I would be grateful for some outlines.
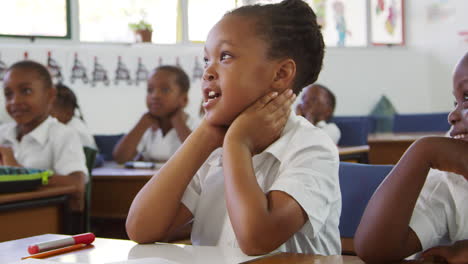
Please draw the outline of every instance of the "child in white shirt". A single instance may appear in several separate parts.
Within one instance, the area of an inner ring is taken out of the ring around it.
[[[291,105],[302,87],[316,80],[321,68],[324,51],[324,43],[312,9],[302,0],[286,0],[279,4],[246,6],[226,14],[211,30],[205,43],[205,68],[202,84],[205,114],[202,124],[186,139],[182,146],[142,189],[135,198],[130,209],[126,224],[128,237],[138,242],[147,243],[167,239],[183,226],[193,220],[192,242],[196,245],[213,245],[240,247],[246,254],[253,255],[265,254],[274,250],[332,255],[341,253],[338,225],[341,209],[341,198],[338,179],[338,169],[339,161],[337,148],[324,132],[291,113]]]
[[[335,144],[338,144],[341,134],[341,133],[338,127],[335,123],[330,122],[332,118],[336,103],[336,97],[328,88],[320,84],[312,84],[303,89],[300,103],[296,107],[296,114],[302,116],[314,125],[322,129],[332,139]]]
[[[51,112],[51,116],[56,118],[62,123],[72,128],[78,132],[82,145],[87,147],[92,148],[97,150],[97,146],[93,137],[84,123],[83,115],[79,106],[76,96],[72,90],[68,87],[60,83],[55,86],[57,91],[56,98],[55,98]],[[79,113],[79,118],[75,114],[77,110]]]
[[[49,110],[56,94],[49,72],[43,65],[32,61],[21,61],[12,65],[7,71],[4,78],[3,86],[7,112],[14,119],[13,123],[3,124],[0,128],[0,165],[8,166],[25,167],[54,170],[54,174],[49,181],[49,184],[68,185],[76,186],[76,191],[71,202],[72,210],[82,212],[84,204],[84,186],[87,179],[87,172],[84,153],[78,135],[71,129],[58,122],[55,118],[49,117]]]
[[[378,189],[369,202],[355,236],[355,246],[357,254],[367,262],[378,263],[384,263],[397,261],[424,250],[421,255],[423,258],[440,257],[450,264],[468,263],[468,110],[468,52],[456,66],[453,78],[453,94],[455,98],[455,107],[448,117],[449,122],[452,126],[450,133],[451,138],[441,137],[428,137],[420,139],[412,145]]]
[[[143,115],[133,129],[121,139],[115,147],[113,153],[113,157],[119,164],[133,159],[148,161],[163,162],[167,160],[172,156],[195,127],[197,123],[188,115],[183,111],[188,101],[188,93],[190,82],[188,76],[181,68],[173,66],[159,66],[151,75],[148,79],[148,84],[146,100],[147,106],[149,111]]]

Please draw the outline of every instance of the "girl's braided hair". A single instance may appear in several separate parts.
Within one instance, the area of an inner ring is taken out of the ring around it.
[[[285,0],[278,4],[258,5],[247,5],[234,10],[225,15],[234,15],[247,16],[255,20],[256,24],[256,31],[265,41],[270,47],[266,54],[272,59],[292,58],[296,64],[296,74],[293,86],[293,90],[296,95],[299,94],[302,88],[316,81],[321,70],[324,54],[324,44],[322,35],[317,20],[316,15],[308,4],[301,0]]]

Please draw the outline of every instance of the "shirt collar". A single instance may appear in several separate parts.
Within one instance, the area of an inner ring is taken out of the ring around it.
[[[56,122],[59,122],[54,118],[49,116],[46,120],[45,120],[37,127],[26,135],[24,136],[26,137],[30,137],[37,141],[39,144],[43,145],[46,143],[48,136],[49,129],[52,124]]]
[[[291,113],[283,130],[279,139],[274,142],[269,146],[261,153],[258,154],[253,157],[254,161],[264,159],[266,152],[272,155],[281,162],[284,158],[285,149],[289,143],[292,137],[293,133],[291,133],[295,126],[295,123],[298,122],[298,117],[293,113]],[[222,166],[222,152],[223,154],[222,148],[218,148],[220,149],[215,150],[212,155],[208,158],[207,162],[210,166],[214,166],[218,167]]]
[[[288,118],[287,122],[282,132],[280,137],[263,151],[262,153],[258,154],[258,156],[262,156],[265,154],[263,153],[268,153],[272,155],[281,162],[283,161],[284,157],[285,150],[291,140],[294,133],[292,133],[295,127],[295,124],[300,121],[298,116],[292,112],[291,113]]]

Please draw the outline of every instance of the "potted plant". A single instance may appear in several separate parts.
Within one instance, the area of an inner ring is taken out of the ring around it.
[[[143,19],[142,19],[137,23],[129,23],[129,27],[135,34],[137,43],[138,42],[151,42],[152,35],[153,29],[152,30],[152,25],[147,22]]]

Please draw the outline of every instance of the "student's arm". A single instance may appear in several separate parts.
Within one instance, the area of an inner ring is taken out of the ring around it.
[[[407,151],[374,194],[368,204],[354,238],[354,243],[357,254],[365,261],[371,263],[380,263],[400,260],[422,250],[422,246],[414,231],[408,226],[417,200],[425,181],[430,168],[453,172],[468,177],[468,142],[447,138],[428,137],[416,141]]]
[[[457,242],[450,246],[440,246],[432,248],[424,252],[422,256],[424,259],[432,257],[440,257],[444,259],[449,263],[459,264],[468,263],[468,240],[462,240]]]
[[[187,123],[188,116],[187,115],[183,110],[183,108],[179,108],[171,117],[171,123],[175,130],[181,142],[184,142],[187,137],[189,136],[192,131],[188,126]]]
[[[76,192],[73,194],[74,198],[70,200],[70,206],[72,210],[77,211],[83,211],[84,207],[85,191],[85,179],[86,177],[84,173],[80,171],[76,171],[71,173],[67,175],[62,175],[54,174],[49,180],[49,184],[52,185],[69,186],[73,186],[76,188]]]
[[[239,116],[230,127],[224,140],[223,165],[225,181],[225,193],[228,212],[238,243],[243,252],[249,255],[256,255],[268,253],[280,246],[302,227],[308,219],[307,215],[300,205],[289,195],[280,191],[271,191],[266,196],[257,182],[252,163],[252,156],[261,152],[273,142],[279,138],[289,116],[291,105],[295,98],[291,92],[287,91],[276,97],[270,95],[261,99]]]
[[[11,147],[3,146],[0,145],[0,165],[6,166],[21,167],[23,166],[19,164],[16,159],[15,159],[13,150]]]
[[[150,180],[139,192],[132,203],[126,222],[126,228],[128,236],[133,240],[139,243],[148,243],[158,241],[162,241],[171,235],[171,233],[191,220],[194,217],[181,200],[188,185],[200,167],[214,150],[222,145],[225,131],[221,128],[212,127],[204,119],[202,124],[190,135],[179,149],[169,160]]]
[[[119,163],[123,163],[127,161],[132,160],[136,157],[137,153],[137,147],[143,135],[148,128],[152,127],[159,127],[158,121],[148,113],[145,113],[140,119],[133,129],[127,134],[123,136],[121,140],[115,145],[113,152],[113,157],[115,161]]]

